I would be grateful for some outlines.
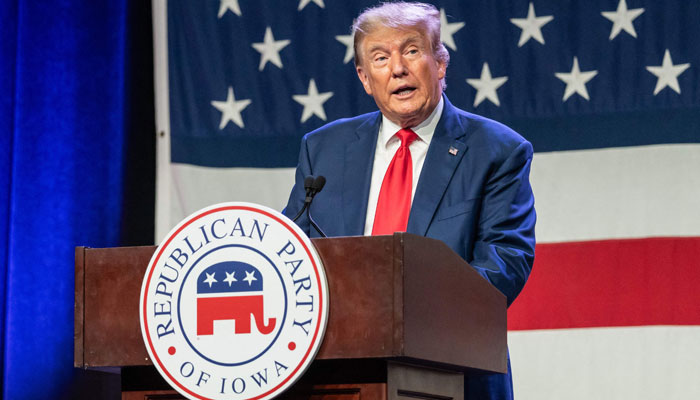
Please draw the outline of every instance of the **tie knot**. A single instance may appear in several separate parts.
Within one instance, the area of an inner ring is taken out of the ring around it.
[[[418,138],[417,134],[415,132],[408,128],[404,128],[399,130],[396,134],[396,136],[400,139],[402,148],[403,146],[408,147],[412,142]]]

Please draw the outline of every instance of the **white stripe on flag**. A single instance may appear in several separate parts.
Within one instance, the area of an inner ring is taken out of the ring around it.
[[[535,153],[531,174],[538,216],[536,231],[538,243],[608,239],[674,236],[700,236],[700,155],[700,144],[680,144],[544,153]]]
[[[171,203],[170,224],[171,228],[193,212],[216,203],[235,201],[240,201],[256,203],[281,211],[286,205],[292,187],[294,183],[294,168],[273,168],[269,169],[247,168],[217,168],[203,167],[186,164],[172,163],[170,172],[172,179],[170,187],[171,191]]]
[[[700,153],[700,144],[683,144],[544,153],[536,153],[532,168],[531,179],[535,195],[538,220],[536,227],[538,243],[627,238],[675,236],[700,236],[700,213],[694,212],[700,205]],[[284,207],[293,183],[294,168],[212,168],[172,163],[170,228],[194,211],[218,202],[229,201],[248,201],[265,205],[278,210]]]
[[[582,400],[597,399],[675,400],[700,399],[700,326],[646,326],[641,327],[546,330],[509,332],[508,336],[513,374],[515,397],[520,400],[534,399],[539,400],[553,399]]]

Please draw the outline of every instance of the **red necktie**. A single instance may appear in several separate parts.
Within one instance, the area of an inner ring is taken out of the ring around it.
[[[412,160],[409,146],[418,136],[410,129],[401,129],[396,134],[401,141],[401,145],[395,154],[387,170],[380,190],[372,232],[372,235],[383,235],[406,230],[410,211],[413,179],[412,174]]]

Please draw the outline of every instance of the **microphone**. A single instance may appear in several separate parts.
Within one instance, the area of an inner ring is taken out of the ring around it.
[[[304,186],[306,194],[305,203],[310,203],[312,199],[313,196],[310,196],[314,183],[315,180],[313,176],[307,176],[304,181]]]
[[[310,195],[311,199],[308,202],[307,211],[307,215],[311,224],[317,231],[323,238],[328,237],[320,228],[316,223],[311,216],[310,211],[310,205],[312,200],[314,196],[320,192],[323,188],[325,186],[326,180],[324,176],[317,176],[313,181],[311,187],[311,191]]]
[[[312,184],[311,185],[312,190],[314,190],[314,195],[320,192],[325,185],[326,181],[325,177],[323,176],[319,176],[314,179]]]
[[[292,220],[294,223],[306,210],[307,216],[311,224],[323,238],[328,236],[323,232],[310,215],[310,205],[316,195],[322,190],[325,185],[326,181],[325,177],[321,176],[314,177],[310,175],[304,179],[304,186],[306,195],[303,207]]]
[[[305,177],[304,184],[305,192],[306,194],[304,204],[302,208],[292,220],[294,223],[299,218],[308,207],[313,199],[315,193],[312,195],[313,188],[315,180],[315,177],[310,175]]]

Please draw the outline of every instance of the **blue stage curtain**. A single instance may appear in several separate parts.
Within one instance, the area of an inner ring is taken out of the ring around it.
[[[0,177],[0,288],[2,343],[2,399],[61,398],[74,391],[73,346],[74,248],[77,244],[96,247],[119,245],[122,206],[125,144],[125,66],[128,61],[126,18],[127,0],[93,1],[70,0],[42,1],[3,0],[0,5]]]

